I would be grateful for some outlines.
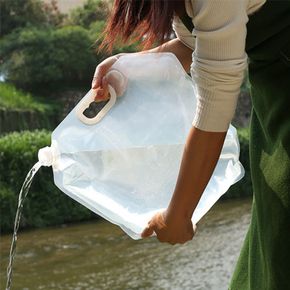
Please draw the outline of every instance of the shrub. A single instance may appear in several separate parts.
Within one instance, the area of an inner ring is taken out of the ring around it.
[[[0,183],[0,214],[1,218],[0,223],[0,227],[1,231],[11,231],[13,228],[13,221],[15,217],[17,201],[17,195],[6,185]]]
[[[29,170],[37,160],[37,153],[39,149],[50,144],[50,132],[42,131],[15,133],[8,134],[0,138],[0,206],[1,214],[0,227],[3,232],[11,231],[13,227],[15,211],[17,203],[18,194],[25,177]],[[40,227],[84,220],[92,218],[94,214],[59,191],[53,182],[53,177],[51,168],[46,168],[42,167],[36,175],[24,205],[23,216],[21,223],[21,227]]]
[[[38,101],[30,94],[17,89],[12,85],[7,83],[0,83],[0,107],[8,109],[13,109],[30,110],[35,111],[44,112],[48,110],[52,110],[52,109],[48,104],[44,104],[43,102]]]
[[[5,132],[18,131],[30,129],[41,129],[39,128],[53,129],[58,123],[58,118],[57,116],[60,109],[60,106],[53,102],[49,100],[49,103],[44,103],[44,100],[34,97],[30,94],[17,89],[13,85],[6,83],[0,83],[0,134]]]

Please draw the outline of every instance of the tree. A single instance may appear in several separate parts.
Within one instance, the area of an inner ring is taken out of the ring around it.
[[[51,2],[46,5],[43,1],[37,0],[0,0],[0,13],[1,17],[0,38],[12,32],[16,29],[20,29],[33,26],[40,27],[56,26],[60,25],[63,20],[64,15],[60,13],[58,9],[56,4],[56,0],[51,0]]]
[[[14,32],[4,38],[0,44],[0,53],[2,61],[0,72],[5,74],[7,80],[13,83],[18,87],[32,92],[47,91],[54,91],[59,88],[76,86],[75,87],[89,85],[97,60],[92,47],[93,42],[87,30],[78,26],[72,26],[70,27],[65,27],[53,30],[49,29],[30,28]]]
[[[93,24],[96,22],[100,21],[104,21],[106,20],[109,13],[109,2],[104,0],[87,0],[87,2],[81,7],[77,8],[72,11],[70,15],[69,20],[70,23],[75,25],[79,25],[83,27],[88,28]]]

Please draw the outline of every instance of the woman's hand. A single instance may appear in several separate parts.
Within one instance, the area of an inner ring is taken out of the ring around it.
[[[192,239],[194,235],[197,227],[193,225],[190,218],[179,216],[173,216],[167,211],[163,211],[165,212],[160,212],[154,215],[153,217],[149,222],[147,227],[143,231],[141,235],[143,239],[144,238],[149,237],[155,232],[158,240],[161,242],[166,242],[172,244],[172,245],[177,244],[183,244],[188,241]]]
[[[162,213],[158,213],[152,218],[147,227],[142,233],[142,237],[149,237],[155,232],[160,242],[168,242],[172,244],[185,242],[192,239],[195,232],[191,222],[191,218],[205,189],[217,163],[224,141],[227,132],[208,132],[192,127],[187,138],[183,153],[182,160],[175,189],[166,211]]]
[[[109,99],[108,83],[109,84],[115,81],[107,78],[106,75],[112,66],[118,59],[122,54],[117,54],[119,55],[109,57],[99,64],[96,68],[93,79],[91,87],[92,89],[96,89],[96,95],[95,100],[98,101],[104,101],[108,99]]]

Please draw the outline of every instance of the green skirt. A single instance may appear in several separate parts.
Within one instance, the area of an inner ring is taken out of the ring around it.
[[[273,1],[261,12],[262,16],[253,17],[253,21],[249,22],[248,31],[249,35],[247,39],[249,61],[249,78],[251,86],[252,110],[250,128],[250,162],[254,196],[253,201],[251,222],[229,289],[234,290],[285,290],[290,289],[290,0],[279,1]],[[277,10],[273,5],[278,2]]]

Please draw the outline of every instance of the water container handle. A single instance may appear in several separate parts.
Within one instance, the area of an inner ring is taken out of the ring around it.
[[[84,96],[77,106],[75,110],[75,112],[77,116],[80,121],[87,125],[93,125],[99,122],[108,112],[113,106],[115,104],[117,96],[115,91],[113,87],[109,84],[108,86],[110,97],[109,101],[95,117],[91,118],[86,117],[83,113],[88,108],[91,103],[95,101],[96,91],[97,90],[92,89]]]

